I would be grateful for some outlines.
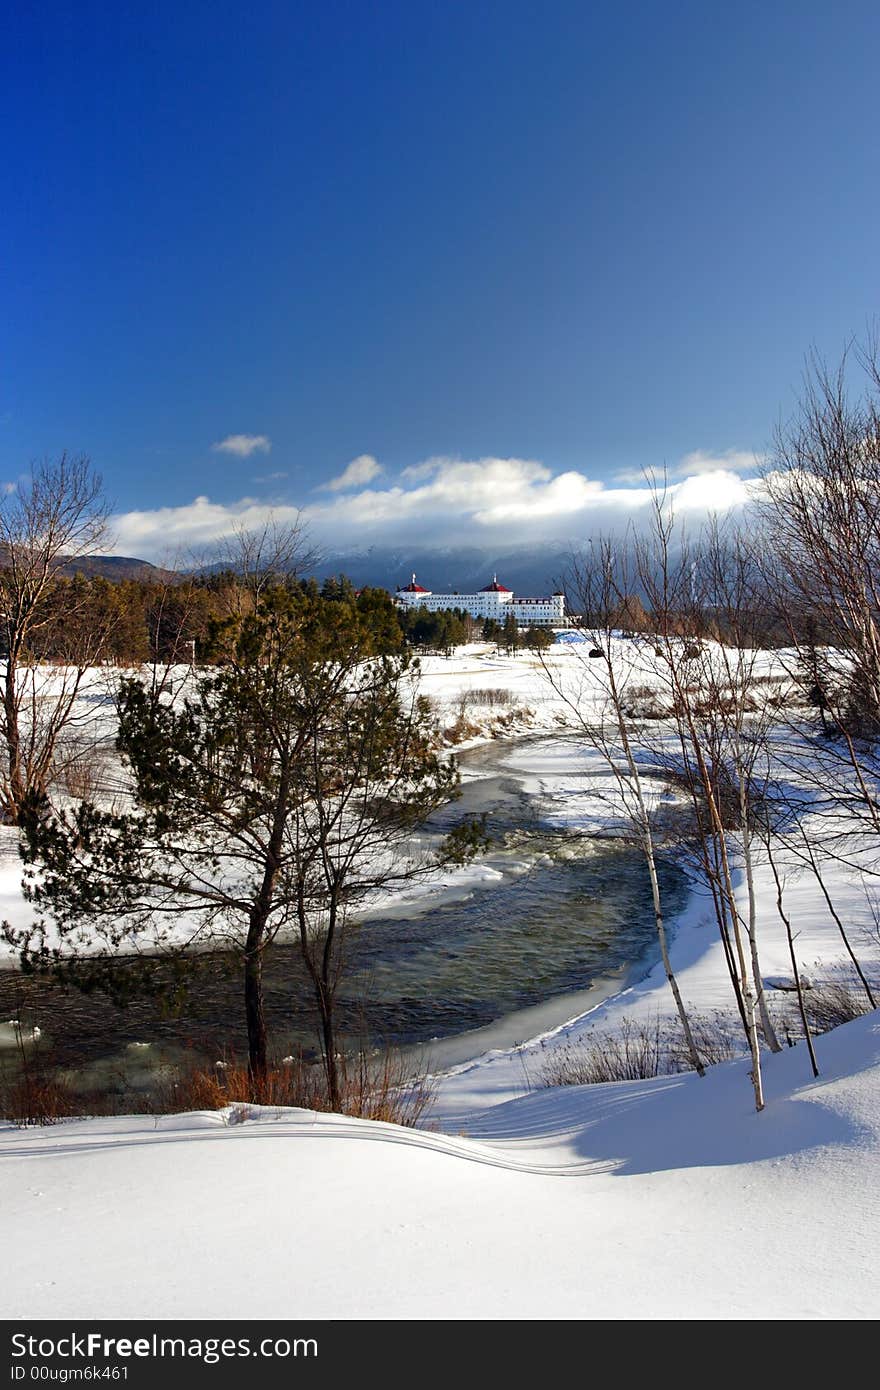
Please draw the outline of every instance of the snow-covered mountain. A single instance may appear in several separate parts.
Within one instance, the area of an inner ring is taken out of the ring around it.
[[[358,586],[371,585],[391,590],[409,582],[413,571],[417,574],[419,583],[436,592],[475,592],[491,581],[494,576],[517,593],[528,596],[548,594],[563,587],[566,573],[571,563],[571,548],[552,543],[532,546],[486,551],[473,547],[388,547],[372,546],[362,549],[342,549],[326,551],[315,571],[318,578],[344,573]]]

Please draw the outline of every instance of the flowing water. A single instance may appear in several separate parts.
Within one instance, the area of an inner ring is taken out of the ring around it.
[[[504,766],[511,746],[493,744],[461,755],[465,779],[461,799],[424,829],[428,843],[460,815],[486,813],[493,844],[473,874],[452,888],[441,884],[365,920],[350,940],[338,1004],[339,1027],[348,1037],[429,1048],[432,1064],[450,1065],[494,1046],[509,1046],[576,1015],[633,969],[647,970],[657,956],[648,877],[637,853],[606,838],[560,831],[552,819],[553,804],[513,767]],[[177,1059],[186,1048],[213,1059],[231,1047],[240,1057],[246,1054],[240,962],[234,955],[209,951],[194,958],[182,1007],[173,1013],[160,997],[135,997],[121,1009],[99,994],[88,995],[10,970],[0,972],[0,1021],[17,1017],[41,1030],[40,1046],[94,1084],[124,1072],[127,1085],[142,1084],[158,1063]],[[276,944],[265,958],[266,1006],[274,1048],[289,1051],[315,1046],[313,1005],[297,946]],[[685,902],[685,879],[671,868],[663,871],[667,913],[672,914]],[[156,959],[149,968],[157,986],[173,979],[169,963]],[[529,741],[537,753],[548,740]],[[557,755],[565,740],[552,740]]]

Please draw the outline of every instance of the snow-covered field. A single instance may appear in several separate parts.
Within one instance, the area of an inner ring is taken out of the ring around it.
[[[422,1131],[299,1111],[236,1110],[155,1118],[85,1119],[35,1131],[0,1126],[2,1227],[7,1251],[6,1317],[613,1318],[872,1318],[880,1305],[875,1249],[880,1235],[880,1021],[874,1013],[816,1040],[821,1077],[813,1081],[803,1044],[765,1058],[766,1110],[755,1115],[746,1059],[723,1063],[701,1079],[692,1074],[597,1087],[545,1088],[539,1082],[548,1055],[594,1027],[671,1012],[668,985],[660,969],[541,1039],[477,1058],[438,1078],[436,1101]],[[532,657],[503,658],[472,650],[425,662],[424,687],[452,722],[463,689],[504,687],[532,714],[506,729],[505,760],[548,798],[562,825],[589,825],[606,808],[583,778],[583,756],[569,739],[518,746],[516,732],[559,732],[566,713]],[[708,902],[696,891],[674,929],[672,956],[684,998],[699,1011],[730,1007],[730,987]],[[841,939],[816,889],[804,878],[787,885],[800,965],[810,974],[843,960]],[[791,976],[770,870],[757,866],[760,954],[766,976]],[[839,867],[829,870],[831,895],[866,959],[878,953],[862,882]],[[3,916],[15,906],[17,867],[7,849],[0,884]],[[570,652],[553,657],[565,672]]]
[[[870,1015],[818,1040],[822,1079],[811,1083],[800,1047],[767,1061],[767,1110],[754,1114],[742,1063],[726,1064],[701,1081],[693,1074],[646,1082],[540,1092],[471,1115],[451,1132],[421,1132],[307,1112],[254,1112],[238,1124],[229,1113],[71,1122],[43,1130],[1,1130],[6,1317],[255,1318],[874,1318],[878,1309],[877,1240],[880,1233],[880,1024]]]

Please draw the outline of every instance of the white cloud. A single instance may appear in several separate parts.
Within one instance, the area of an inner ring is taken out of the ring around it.
[[[326,535],[334,543],[366,542],[445,544],[454,543],[521,544],[543,539],[576,539],[594,528],[612,529],[648,508],[651,492],[642,477],[640,486],[610,487],[574,469],[554,475],[548,467],[534,460],[487,458],[474,461],[435,458],[403,470],[398,483],[383,489],[366,489],[307,509],[317,535]],[[669,485],[668,494],[678,510],[725,510],[747,502],[751,485],[734,472],[718,469],[711,472],[700,472]]]
[[[112,517],[111,527],[115,535],[116,552],[170,565],[189,563],[195,553],[207,556],[213,545],[231,533],[234,528],[256,529],[272,518],[280,525],[297,522],[300,510],[292,506],[271,506],[252,498],[243,498],[232,504],[213,503],[207,496],[200,496],[187,505],[129,512]]]
[[[340,475],[321,485],[319,489],[334,492],[349,491],[365,485],[383,473],[383,468],[373,456],[368,454],[363,454],[351,461]]]
[[[674,470],[676,477],[690,477],[702,474],[722,472],[756,474],[763,463],[763,456],[750,451],[731,449],[721,452],[695,450],[685,455]]]
[[[673,479],[690,477],[717,472],[756,474],[763,463],[764,456],[753,452],[734,449],[722,451],[710,451],[698,449],[686,454],[674,465],[667,469],[667,477]],[[620,471],[614,475],[614,482],[625,485],[644,486],[646,482],[646,469],[633,468]],[[663,469],[659,467],[656,471],[657,483],[662,483]]]
[[[286,471],[276,471],[271,473],[259,476],[255,476],[252,481],[259,484],[264,484],[287,479],[289,475]]]
[[[470,461],[436,457],[404,470],[397,481],[380,488],[366,486],[318,501],[313,494],[302,512],[314,541],[327,550],[376,544],[514,546],[550,540],[576,544],[600,532],[613,532],[648,518],[652,493],[642,478],[637,486],[606,485],[575,469],[556,474],[535,460],[488,458]],[[127,513],[116,518],[120,550],[154,560],[168,555],[169,550],[208,549],[235,527],[258,528],[272,515],[280,523],[297,521],[301,514],[295,505],[275,506],[248,497],[223,505],[202,496],[185,506]],[[666,493],[676,512],[699,521],[704,515],[745,507],[761,485],[730,467],[697,468],[690,475],[670,482]]]
[[[211,445],[212,451],[226,453],[245,459],[255,453],[269,453],[271,449],[271,440],[265,435],[232,434]]]

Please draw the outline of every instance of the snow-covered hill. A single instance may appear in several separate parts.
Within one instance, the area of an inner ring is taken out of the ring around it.
[[[873,1014],[819,1040],[822,1079],[808,1083],[800,1047],[767,1061],[768,1107],[762,1115],[752,1112],[744,1062],[727,1063],[701,1081],[695,1076],[535,1093],[471,1118],[465,1134],[421,1132],[301,1111],[201,1114],[80,1121],[36,1131],[0,1130],[7,1279],[4,1298],[7,1317],[277,1318],[873,1318],[878,1306],[877,1242],[880,1235],[880,1024]]]

